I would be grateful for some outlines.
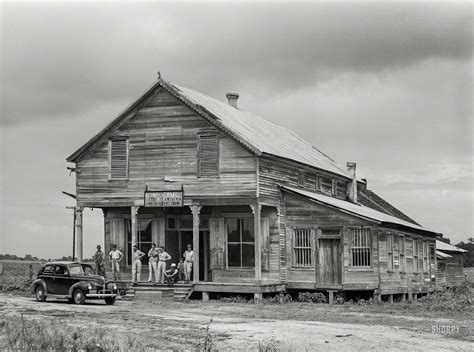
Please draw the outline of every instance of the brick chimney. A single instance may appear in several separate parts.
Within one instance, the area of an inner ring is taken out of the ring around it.
[[[354,203],[357,203],[357,188],[356,167],[356,163],[354,162],[347,162],[347,171],[353,180],[348,184],[347,193],[349,200]]]
[[[228,100],[228,104],[232,106],[237,109],[237,101],[239,97],[239,94],[237,93],[227,93],[226,96]]]

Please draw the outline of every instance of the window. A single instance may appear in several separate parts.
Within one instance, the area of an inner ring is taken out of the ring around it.
[[[128,138],[117,138],[109,140],[109,179],[128,179]]]
[[[334,195],[338,194],[337,193],[337,180],[333,179],[332,182],[331,194]]]
[[[422,242],[423,246],[423,272],[428,272],[428,249],[427,242],[424,241]]]
[[[130,266],[132,263],[132,245],[135,244],[137,245],[139,250],[147,254],[151,247],[152,241],[152,219],[142,219],[138,218],[137,221],[137,243],[133,242],[131,227],[131,220],[126,221],[129,227],[127,233],[127,262]],[[142,265],[148,265],[148,257],[146,254],[142,259]]]
[[[393,235],[388,233],[386,242],[387,248],[387,269],[391,271],[393,271],[394,267],[393,245]]]
[[[429,263],[432,269],[433,268],[434,270],[434,267],[436,259],[435,247],[432,245],[430,245],[429,248],[429,253],[430,251],[429,258]]]
[[[254,243],[255,239],[254,234],[254,221],[250,218],[246,219],[228,218],[227,221],[227,263],[228,267],[255,267],[255,254]]]
[[[68,275],[68,271],[65,267],[61,266],[56,266],[54,270],[54,274],[57,275]]]
[[[299,267],[309,267],[313,266],[313,242],[311,238],[311,229],[294,229],[293,234],[293,265]]]
[[[350,228],[351,253],[352,267],[371,267],[371,251],[370,244],[371,246],[370,235],[370,229],[364,228]]]
[[[215,177],[219,176],[219,145],[218,134],[214,130],[209,132],[202,132],[198,134],[198,177]]]
[[[419,271],[418,250],[418,242],[417,240],[413,240],[413,271],[414,273],[418,273]]]
[[[52,274],[53,272],[53,267],[52,265],[48,265],[44,267],[42,271],[43,274]]]
[[[322,192],[326,194],[331,195],[333,194],[333,180],[329,178],[323,177],[321,179],[320,177],[321,191]]]
[[[405,251],[405,237],[401,235],[398,236],[399,246],[399,271],[401,272],[405,272],[406,270]]]
[[[419,262],[418,267],[419,272],[423,272],[423,241],[419,240],[418,243],[418,258]]]

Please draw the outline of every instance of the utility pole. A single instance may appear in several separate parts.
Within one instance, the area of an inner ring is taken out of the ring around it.
[[[76,234],[76,207],[74,206],[66,206],[66,209],[72,209],[73,211],[73,237],[72,256],[72,261],[75,261],[75,252]]]

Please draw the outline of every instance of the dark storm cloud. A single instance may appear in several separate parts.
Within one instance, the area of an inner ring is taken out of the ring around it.
[[[217,96],[232,88],[247,88],[255,94],[261,91],[283,94],[317,84],[347,71],[368,72],[395,69],[433,58],[459,61],[469,59],[471,54],[471,13],[469,4],[403,4],[297,4],[185,4],[181,5],[157,4],[124,5],[110,4],[48,4],[26,5],[4,4],[2,14],[2,124],[12,124],[45,118],[69,116],[115,102],[124,106],[146,88],[155,78],[155,71],[159,68],[167,78]]]

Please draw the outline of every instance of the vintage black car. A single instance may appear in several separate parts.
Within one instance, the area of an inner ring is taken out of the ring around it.
[[[114,305],[117,295],[117,285],[113,282],[107,282],[104,277],[96,275],[85,274],[84,269],[84,264],[73,262],[52,262],[46,264],[39,270],[37,278],[30,286],[30,291],[35,294],[36,299],[40,302],[44,302],[47,297],[66,298],[71,302],[78,304],[84,304],[86,299],[104,299],[106,304],[110,305]]]

